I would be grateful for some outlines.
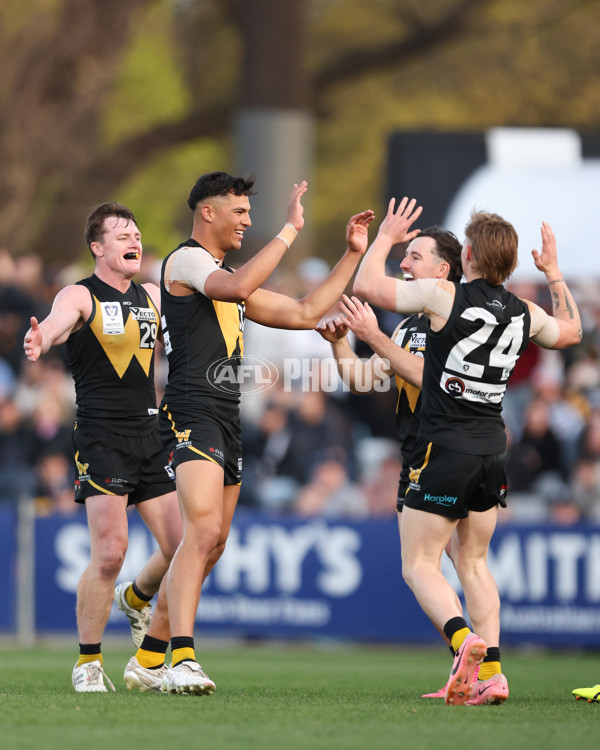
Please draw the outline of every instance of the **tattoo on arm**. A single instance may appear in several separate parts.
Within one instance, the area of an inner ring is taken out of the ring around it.
[[[559,295],[556,291],[551,293],[552,299],[553,309],[555,314],[557,313],[560,306],[560,300]]]
[[[557,283],[563,283],[564,281],[564,279],[560,278],[552,281],[548,282],[548,286],[551,286]]]
[[[565,292],[565,303],[566,309],[569,314],[570,318],[573,319],[575,315],[573,307],[571,304],[569,297],[566,291]]]

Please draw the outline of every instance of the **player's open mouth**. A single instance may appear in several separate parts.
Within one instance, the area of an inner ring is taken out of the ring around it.
[[[124,258],[128,260],[136,260],[140,257],[138,252],[129,252],[124,255]]]
[[[403,278],[405,281],[409,281],[414,280],[414,276],[411,274],[407,272],[403,272]]]

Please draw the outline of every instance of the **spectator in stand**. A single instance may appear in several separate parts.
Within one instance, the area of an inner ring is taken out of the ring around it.
[[[309,482],[301,488],[293,506],[293,512],[300,516],[319,516],[341,518],[365,518],[370,514],[367,499],[359,486],[351,480],[348,474],[346,458],[343,452],[339,452],[334,449],[326,452],[325,457],[314,465]]]
[[[560,461],[561,451],[560,444],[550,424],[550,412],[548,402],[538,394],[529,403],[525,412],[525,421],[521,439],[511,445],[508,469],[510,490],[517,492],[528,492],[535,491],[536,481],[546,474],[560,472]]]
[[[16,503],[23,494],[30,494],[33,488],[33,480],[28,463],[31,452],[32,440],[32,434],[28,428],[23,414],[17,403],[10,394],[5,394],[0,400],[0,501]]]

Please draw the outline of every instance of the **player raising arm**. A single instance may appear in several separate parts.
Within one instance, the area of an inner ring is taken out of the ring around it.
[[[499,598],[496,584],[487,566],[487,549],[496,524],[498,506],[506,507],[507,477],[506,435],[501,414],[502,401],[508,379],[530,338],[544,348],[565,348],[581,341],[581,324],[578,310],[558,267],[555,237],[548,223],[542,224],[542,253],[533,252],[536,267],[546,275],[553,299],[553,317],[532,302],[521,300],[501,286],[516,267],[518,237],[512,225],[497,215],[477,211],[471,216],[461,254],[465,285],[442,280],[422,279],[410,283],[386,276],[384,262],[391,248],[421,213],[414,200],[402,199],[396,212],[393,199],[377,236],[366,255],[355,280],[355,293],[386,309],[405,313],[424,312],[431,324],[423,375],[422,405],[417,444],[412,455],[401,530],[403,575],[427,615],[447,636],[456,655],[446,690],[446,703],[502,703],[508,696],[508,684],[501,670],[499,642]],[[457,542],[453,559],[462,584],[471,621],[478,635],[470,631],[457,605],[454,592],[439,570],[439,558],[455,530]],[[473,674],[480,664],[479,678],[473,687]]]

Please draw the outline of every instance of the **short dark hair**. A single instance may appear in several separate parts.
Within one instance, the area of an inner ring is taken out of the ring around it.
[[[434,240],[436,247],[435,252],[441,259],[449,264],[448,280],[457,283],[461,281],[463,273],[461,259],[462,245],[454,233],[437,225],[421,230],[417,238],[428,237]]]
[[[84,232],[85,240],[94,258],[96,257],[91,249],[92,242],[100,242],[105,231],[104,223],[107,218],[113,217],[126,220],[137,225],[136,219],[133,213],[128,207],[123,204],[115,202],[106,202],[96,206],[87,217]]]
[[[255,176],[250,176],[249,178],[237,177],[224,172],[213,172],[202,175],[197,180],[189,195],[188,204],[193,212],[198,203],[208,198],[233,194],[237,196],[254,194],[252,189],[255,182]]]

